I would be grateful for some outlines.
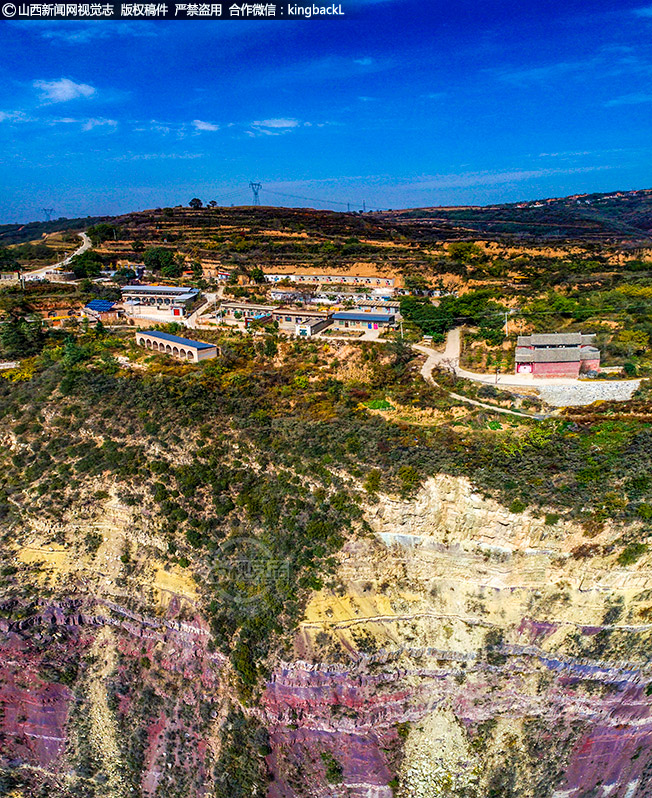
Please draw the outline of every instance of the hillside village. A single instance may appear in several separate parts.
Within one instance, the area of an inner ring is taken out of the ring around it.
[[[98,324],[118,331],[158,329],[172,336],[191,329],[197,340],[214,344],[221,328],[310,339],[390,342],[397,338],[429,350],[433,369],[452,371],[458,378],[533,393],[541,382],[629,380],[647,375],[650,333],[645,318],[626,312],[629,305],[646,307],[652,295],[650,254],[643,248],[587,244],[519,245],[512,241],[454,241],[450,243],[407,238],[402,216],[396,228],[379,219],[345,215],[276,210],[270,219],[269,209],[252,210],[247,223],[240,210],[175,208],[137,214],[89,226],[82,243],[75,232],[45,233],[39,242],[5,247],[2,262],[19,268],[3,271],[0,286],[24,300],[28,316],[48,327],[65,329]],[[617,389],[556,392],[555,405],[597,398],[628,398],[639,382]],[[454,328],[462,334],[447,342]],[[20,354],[7,352],[7,363]],[[42,265],[48,254],[54,265]]]

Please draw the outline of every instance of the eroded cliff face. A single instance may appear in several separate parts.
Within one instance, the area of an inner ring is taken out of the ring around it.
[[[292,645],[270,674],[261,699],[243,710],[269,731],[269,798],[439,798],[447,795],[462,798],[641,798],[652,795],[652,742],[650,644],[652,632],[652,571],[648,557],[627,568],[617,566],[611,545],[622,532],[608,527],[591,539],[571,521],[514,513],[475,492],[467,480],[441,476],[429,480],[412,501],[383,497],[365,510],[366,531],[351,538],[341,551],[335,578],[310,598]],[[14,532],[13,562],[30,586],[31,600],[3,604],[0,620],[0,763],[25,777],[14,793],[18,796],[210,796],[230,766],[219,755],[232,727],[227,705],[238,701],[226,660],[215,650],[201,608],[201,587],[188,570],[164,564],[166,545],[157,519],[144,507],[126,507],[115,497],[74,511],[67,523],[52,526],[38,520]]]
[[[116,497],[72,512],[68,522],[55,525],[35,518],[27,527],[16,526],[13,531],[14,550],[8,572],[17,569],[28,588],[17,598],[5,598],[0,607],[0,765],[5,769],[0,784],[15,796],[146,796],[207,795],[213,782],[212,764],[219,750],[223,691],[221,676],[224,657],[212,650],[208,628],[199,611],[197,587],[189,574],[163,564],[164,543],[159,534],[159,525],[142,510],[125,507]]]
[[[411,797],[436,798],[440,796],[550,798],[641,798],[652,794],[652,728],[649,666],[652,607],[652,571],[646,558],[629,568],[618,567],[609,549],[619,532],[608,528],[589,540],[580,526],[561,520],[514,513],[474,492],[467,480],[441,476],[429,480],[413,502],[383,499],[366,513],[372,533],[345,546],[335,584],[313,596],[295,641],[295,659],[279,667],[266,686],[265,707],[274,753],[271,762],[276,777],[269,791],[272,798],[299,796]]]

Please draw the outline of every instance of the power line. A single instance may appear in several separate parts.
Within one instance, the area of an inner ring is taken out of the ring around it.
[[[250,182],[249,186],[252,191],[253,195],[253,206],[259,206],[260,202],[259,193],[262,188],[262,183],[258,182]]]
[[[264,189],[266,193],[288,198],[320,203],[340,206],[345,207],[350,211],[351,202],[344,202],[327,199],[323,199],[298,195],[289,194],[268,189]]]

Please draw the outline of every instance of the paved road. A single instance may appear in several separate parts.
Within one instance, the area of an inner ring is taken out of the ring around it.
[[[427,379],[434,368],[441,368],[452,372],[460,378],[482,383],[507,386],[536,387],[555,385],[577,385],[577,380],[570,378],[537,378],[530,375],[501,374],[497,377],[495,373],[479,373],[471,372],[461,368],[459,364],[461,349],[461,328],[453,328],[447,335],[445,349],[442,353],[419,343],[413,347],[427,355],[428,359],[422,368],[422,375]]]
[[[589,405],[598,400],[615,401],[628,401],[640,385],[640,380],[596,381],[585,381],[568,378],[542,378],[529,375],[503,374],[481,374],[467,371],[459,367],[459,362],[461,347],[461,329],[455,328],[448,333],[444,352],[439,352],[427,346],[416,344],[413,348],[428,356],[420,371],[426,381],[434,382],[432,375],[433,369],[438,368],[453,372],[457,377],[485,384],[497,385],[503,387],[527,387],[537,389],[542,399],[550,405],[557,407]],[[470,400],[450,392],[451,397],[484,407],[492,407]],[[512,411],[505,411],[518,415],[526,415]],[[534,418],[543,418],[547,416],[535,415]],[[503,411],[494,408],[498,413]]]
[[[23,276],[26,281],[38,279],[43,279],[47,273],[61,267],[69,265],[73,257],[87,251],[91,246],[91,240],[85,232],[79,233],[79,235],[82,239],[82,245],[70,255],[64,259],[58,262],[36,270],[24,273]]]
[[[549,378],[535,377],[530,374],[509,374],[479,373],[471,372],[461,368],[459,364],[461,348],[461,328],[455,328],[448,333],[444,352],[440,352],[420,344],[413,347],[429,356],[421,372],[425,377],[432,372],[433,368],[437,367],[452,371],[458,377],[481,383],[503,386],[541,388],[549,388],[553,386],[575,386],[588,384],[593,385],[599,385],[601,381],[585,383],[574,378]],[[609,381],[610,385],[622,385],[635,390],[641,381],[635,380],[622,380],[620,381]]]

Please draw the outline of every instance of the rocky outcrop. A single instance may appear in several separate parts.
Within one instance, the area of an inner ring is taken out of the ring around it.
[[[270,759],[275,775],[273,798],[343,795],[435,798],[443,795],[572,798],[595,796],[641,798],[649,794],[652,769],[652,669],[649,665],[651,568],[644,559],[634,568],[616,567],[613,555],[577,556],[588,541],[581,527],[568,522],[546,523],[545,518],[513,513],[476,493],[467,481],[443,476],[430,480],[413,502],[384,498],[366,514],[374,536],[346,545],[335,583],[312,599],[295,642],[296,660],[278,669],[267,685],[264,702],[275,751]],[[302,792],[287,769],[287,762],[312,762],[309,792]],[[616,532],[606,529],[590,542],[594,552],[610,552]],[[324,762],[331,755],[339,762],[339,781],[329,781]]]
[[[476,492],[466,480],[442,476],[429,480],[412,501],[385,497],[365,510],[366,529],[343,546],[334,578],[310,597],[291,649],[270,673],[260,702],[244,709],[269,732],[269,798],[607,798],[647,798],[652,792],[652,668],[649,655],[652,632],[652,570],[646,555],[628,568],[616,564],[618,530],[606,526],[590,539],[575,522],[548,516],[512,512]],[[70,796],[66,786],[88,778],[101,794],[209,796],[223,774],[219,771],[226,698],[235,699],[224,657],[212,650],[210,630],[196,605],[196,584],[184,573],[162,568],[156,558],[162,547],[154,526],[115,507],[102,528],[103,542],[93,560],[76,556],[72,547],[42,542],[48,531],[36,528],[15,560],[40,569],[37,574],[57,596],[28,602],[15,598],[0,606],[0,766],[51,776],[53,796]],[[128,590],[121,555],[126,540],[139,540],[139,561],[132,563]]]

